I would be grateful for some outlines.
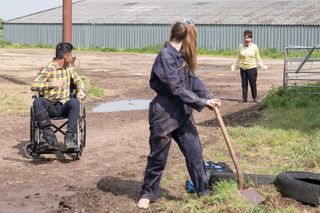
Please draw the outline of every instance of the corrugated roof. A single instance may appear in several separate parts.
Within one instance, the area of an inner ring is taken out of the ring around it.
[[[121,23],[138,24],[171,24],[176,20],[182,17],[189,17],[194,19],[196,23],[201,24],[277,24],[294,25],[298,24],[305,25],[320,25],[320,7],[319,0],[201,0],[139,0],[84,0],[73,3],[73,23],[81,23],[102,24],[106,23],[117,24]],[[11,20],[5,23],[62,23],[62,8],[59,7]]]

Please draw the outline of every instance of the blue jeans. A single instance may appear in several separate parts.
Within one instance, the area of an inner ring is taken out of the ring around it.
[[[51,118],[58,117],[68,117],[67,132],[68,133],[74,134],[76,132],[79,115],[80,111],[80,107],[78,99],[74,98],[69,99],[65,104],[63,104],[59,102],[53,103],[42,97],[39,97],[35,99],[33,103],[35,118],[39,126],[39,128],[43,129],[44,128],[51,125]]]

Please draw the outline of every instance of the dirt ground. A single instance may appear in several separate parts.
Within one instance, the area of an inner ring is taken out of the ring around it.
[[[87,115],[87,145],[84,151],[83,158],[79,161],[75,161],[69,156],[57,153],[53,155],[42,155],[39,160],[33,161],[24,157],[23,148],[29,141],[29,117],[28,113],[4,115],[0,116],[0,154],[1,158],[0,169],[0,212],[139,212],[135,205],[137,201],[149,150],[148,141],[148,132],[147,110],[100,113],[94,113],[89,111]],[[150,71],[155,55],[139,54],[117,54],[90,52],[76,52],[77,57],[81,62],[78,70],[78,74],[88,76],[96,85],[108,89],[109,93],[106,97],[97,101],[89,101],[85,108],[90,109],[101,102],[129,99],[146,99],[151,100],[154,95],[148,84]],[[0,49],[0,81],[1,91],[23,99],[31,104],[31,94],[29,86],[40,67],[48,63],[53,56],[53,50],[41,49]],[[202,57],[199,58],[198,76],[202,79],[218,98],[223,99],[222,114],[232,120],[240,123],[246,120],[245,111],[257,105],[251,101],[245,105],[237,103],[241,96],[240,77],[238,72],[232,72],[228,69],[233,62],[232,58]],[[258,95],[261,99],[272,86],[282,84],[283,60],[264,60],[265,64],[269,66],[269,71],[260,71],[258,75]],[[204,125],[197,125],[203,146],[209,146],[213,144],[216,136],[220,130],[216,127]],[[175,162],[184,162],[183,157],[175,143],[173,143],[170,152],[169,160],[164,175],[183,169],[176,166]],[[186,193],[182,184],[180,191],[173,191],[168,188],[163,189],[162,197],[167,200],[178,198]],[[194,112],[197,124],[212,121],[213,113],[207,109],[200,113]],[[213,158],[206,155],[205,159]]]

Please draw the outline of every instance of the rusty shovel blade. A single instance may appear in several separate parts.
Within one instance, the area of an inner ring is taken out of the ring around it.
[[[251,204],[255,206],[265,201],[264,197],[262,196],[252,188],[250,188],[240,191],[240,193],[245,200]]]

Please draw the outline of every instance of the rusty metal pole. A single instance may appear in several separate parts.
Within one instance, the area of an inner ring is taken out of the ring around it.
[[[72,43],[72,0],[63,0],[63,33],[62,31],[63,37],[63,42],[67,42]]]

